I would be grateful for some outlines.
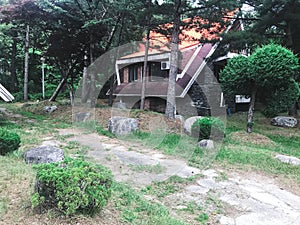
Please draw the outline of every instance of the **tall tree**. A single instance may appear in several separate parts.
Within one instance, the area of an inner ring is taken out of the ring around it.
[[[298,54],[300,51],[300,2],[297,0],[244,0],[246,7],[243,8],[244,11],[238,16],[243,19],[245,31],[225,33],[221,44],[227,51],[231,49],[238,49],[242,50],[246,48],[253,52],[258,45],[267,44],[271,39],[291,49]]]
[[[176,78],[178,71],[178,55],[180,39],[179,36],[182,30],[187,29],[191,27],[195,27],[194,18],[199,16],[208,23],[198,23],[197,25],[199,30],[203,28],[207,29],[217,23],[219,24],[219,29],[215,32],[220,32],[226,24],[225,16],[231,11],[240,5],[240,1],[226,0],[225,1],[205,0],[190,1],[184,0],[175,0],[173,1],[167,1],[162,5],[167,8],[165,8],[166,12],[171,12],[171,15],[167,14],[168,17],[172,18],[171,37],[171,53],[170,68],[168,89],[167,96],[167,104],[165,114],[167,118],[171,120],[175,118],[176,108],[175,88],[176,82]],[[183,23],[182,18],[190,18],[190,23]]]
[[[171,47],[170,68],[167,96],[167,102],[165,114],[167,118],[171,120],[175,118],[176,108],[176,101],[175,97],[176,93],[175,94],[176,79],[178,71],[179,43],[179,39],[181,20],[182,11],[183,7],[186,3],[186,1],[179,0],[175,0],[174,3],[173,25],[173,28],[171,40]]]
[[[241,56],[231,59],[220,75],[221,84],[224,91],[228,96],[239,94],[243,94],[252,98],[249,106],[246,132],[251,133],[252,131],[255,101],[257,95],[266,95],[266,89],[268,94],[264,97],[268,100],[265,112],[268,116],[273,116],[282,111],[286,111],[297,99],[300,93],[298,84],[294,81],[294,76],[299,68],[298,58],[289,50],[281,46],[274,44],[270,44],[257,49],[254,53],[247,58],[243,56]]]
[[[26,27],[25,44],[25,52],[24,69],[24,101],[28,101],[28,73],[29,57],[29,36],[30,28],[28,24]]]

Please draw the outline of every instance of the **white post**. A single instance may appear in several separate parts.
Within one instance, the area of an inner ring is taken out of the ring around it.
[[[45,78],[44,67],[45,63],[44,65],[45,59],[44,57],[41,57],[42,65],[42,95],[44,100],[45,98]]]

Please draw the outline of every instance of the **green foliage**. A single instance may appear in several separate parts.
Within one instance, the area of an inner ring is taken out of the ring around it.
[[[110,132],[106,129],[105,129],[100,125],[96,125],[96,132],[101,135],[108,136],[106,137],[114,138],[116,137],[115,134],[114,134]]]
[[[67,215],[71,215],[77,212],[84,212],[92,214],[102,209],[111,195],[111,188],[113,181],[112,172],[100,165],[95,165],[82,160],[67,158],[63,162],[59,163],[40,164],[33,167],[37,169],[37,174],[36,178],[37,180],[35,193],[32,196],[32,201],[33,207],[40,205],[46,207],[53,207],[61,211]]]
[[[150,133],[139,130],[137,130],[133,132],[134,136],[138,138],[139,139],[143,140],[149,138],[151,134]]]
[[[196,120],[192,126],[192,136],[198,138],[200,139],[198,140],[209,139],[214,139],[218,140],[223,138],[224,136],[225,130],[225,126],[223,122],[223,121],[218,118],[214,117],[206,117]]]
[[[181,135],[180,135],[173,133],[174,134],[170,133],[172,134],[165,134],[165,135],[161,142],[161,143],[155,148],[164,150],[164,152],[168,154],[172,154],[175,150],[179,143],[181,138]]]
[[[205,223],[209,220],[209,216],[205,213],[201,213],[203,214],[200,214],[196,220],[202,223],[203,224],[207,224]]]
[[[250,65],[249,59],[243,56],[238,56],[234,58],[233,58],[229,61],[227,65],[221,73],[220,76],[220,80],[222,88],[222,89],[226,94],[226,95],[230,96],[238,94],[242,94],[249,95],[250,93],[250,82],[248,78],[248,75],[250,71]]]
[[[257,49],[254,53],[247,58],[242,56],[236,57],[230,60],[225,68],[220,74],[220,82],[221,80],[223,90],[227,96],[232,96],[236,94],[241,94],[249,96],[257,88],[257,96],[264,101],[266,108],[264,111],[265,115],[270,116],[274,116],[281,112],[286,111],[294,104],[299,97],[300,93],[299,89],[299,85],[295,82],[294,78],[298,71],[299,67],[298,58],[289,50],[277,44],[272,43]]]
[[[20,139],[19,135],[16,133],[8,130],[4,128],[0,128],[0,155],[4,155],[10,152],[17,150],[19,148],[21,140]]]
[[[263,114],[268,117],[273,117],[277,115],[282,112],[287,112],[295,103],[298,99],[300,95],[300,91],[299,86],[295,81],[294,79],[289,79],[289,82],[280,86],[274,88],[273,93],[271,96],[267,96],[261,99],[263,99],[266,106],[267,107],[263,110]]]
[[[257,81],[258,85],[262,87],[277,86],[280,84],[286,84],[296,73],[299,68],[298,59],[291,51],[277,44],[272,43],[257,49],[249,58],[251,65],[251,73],[248,74],[249,79],[253,79],[253,80]]]

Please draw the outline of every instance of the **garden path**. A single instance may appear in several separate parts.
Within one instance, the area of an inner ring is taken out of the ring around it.
[[[62,129],[58,131],[62,135],[66,135],[73,134],[67,141],[76,141],[80,144],[89,147],[88,156],[95,161],[104,165],[111,169],[116,180],[128,183],[136,188],[140,188],[150,184],[154,181],[162,181],[173,175],[183,177],[187,177],[199,174],[204,175],[200,178],[197,178],[194,183],[187,185],[181,190],[166,197],[164,204],[170,208],[175,210],[180,208],[184,208],[187,202],[194,202],[202,206],[208,197],[222,205],[226,213],[217,216],[217,221],[213,224],[228,225],[298,225],[300,220],[300,196],[285,189],[281,186],[273,179],[264,175],[251,172],[224,171],[221,169],[215,169],[201,170],[188,166],[185,161],[170,157],[152,149],[143,149],[118,139],[112,139],[105,136],[100,136],[94,133],[85,133],[77,129]],[[213,204],[207,208],[207,210],[216,211],[214,207],[217,205]],[[226,178],[223,177],[226,172]]]

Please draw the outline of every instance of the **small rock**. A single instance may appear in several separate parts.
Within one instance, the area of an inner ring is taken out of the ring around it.
[[[274,157],[282,162],[287,163],[293,165],[300,165],[300,159],[295,157],[283,155],[278,154],[280,155],[277,155]]]
[[[235,223],[234,219],[229,217],[223,216],[222,216],[219,221],[220,223],[220,225],[235,225]]]
[[[211,178],[218,177],[217,171],[213,169],[208,169],[202,172],[203,175],[208,177]]]
[[[88,120],[91,116],[91,113],[89,112],[78,112],[74,114],[74,122],[84,122]]]
[[[38,146],[40,147],[33,148],[26,151],[23,155],[24,158],[26,163],[37,163],[35,164],[42,163],[47,163],[63,161],[64,159],[64,154],[63,150],[53,146]]]
[[[297,126],[297,122],[298,123],[296,118],[292,117],[276,116],[278,117],[272,118],[271,123],[272,125],[276,126],[285,127],[289,127],[293,128]]]
[[[45,113],[49,113],[49,114],[55,111],[55,109],[56,111],[58,107],[55,105],[51,106],[45,106],[43,109]]]
[[[197,181],[197,184],[201,186],[202,187],[207,188],[213,190],[215,190],[219,188],[220,186],[215,180],[210,178],[205,178],[207,179],[201,179]]]
[[[138,129],[138,120],[133,118],[129,118],[125,117],[115,116],[116,117],[111,117],[108,122],[108,130],[112,133],[118,135],[125,135],[130,133]]]
[[[202,148],[211,149],[215,148],[214,147],[214,142],[212,140],[204,139],[205,140],[200,140],[202,141],[198,142],[198,146]]]
[[[191,185],[187,187],[186,186],[186,191],[190,192],[191,193],[201,194],[205,194],[209,192],[210,190],[209,188],[197,185]]]
[[[192,117],[191,117],[185,120],[184,125],[184,132],[189,135],[191,135],[192,130],[192,126],[196,120],[197,121],[199,119],[204,118],[200,116],[194,116]]]

